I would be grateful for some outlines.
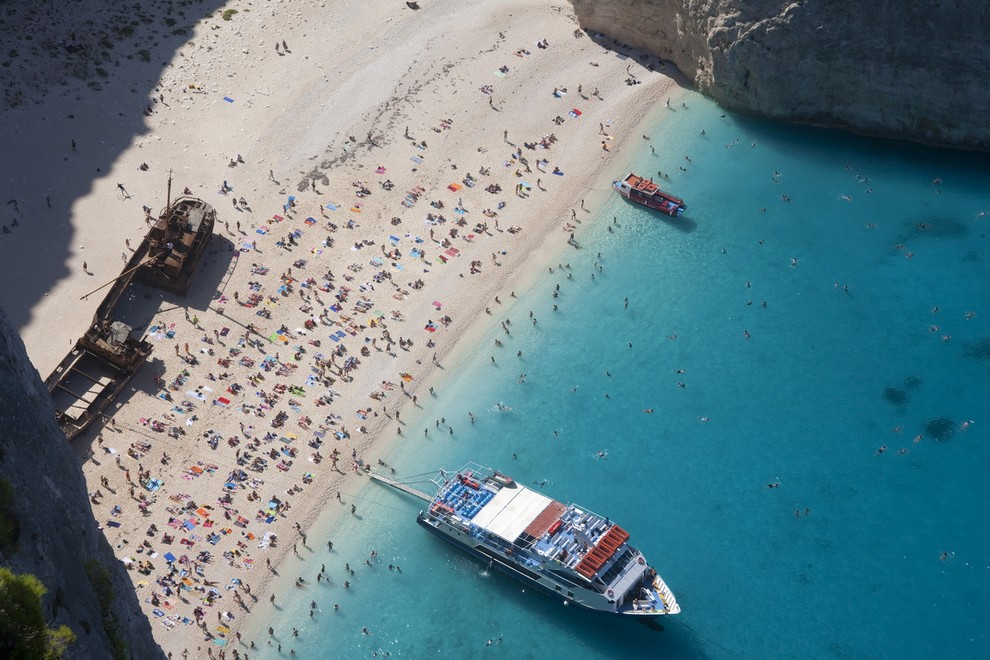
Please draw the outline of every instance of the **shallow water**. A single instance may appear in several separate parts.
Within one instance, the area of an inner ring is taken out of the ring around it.
[[[472,460],[497,467],[561,500],[574,500],[621,523],[676,593],[684,612],[651,625],[577,611],[484,568],[415,525],[419,502],[375,483],[345,497],[359,512],[332,529],[335,553],[316,552],[301,570],[311,582],[324,561],[334,583],[297,591],[274,619],[286,657],[291,646],[301,658],[393,656],[438,658],[494,654],[517,658],[580,657],[987,657],[990,620],[987,441],[990,363],[987,227],[989,159],[735,118],[693,94],[656,127],[634,166],[641,173],[670,172],[663,186],[688,201],[688,214],[677,222],[614,199],[581,229],[582,250],[564,252],[552,268],[499,317],[463,364],[451,365],[434,401],[404,429],[406,439],[388,460],[409,479]],[[345,560],[355,571],[350,589],[342,589]],[[260,646],[258,657],[278,657],[275,647]],[[372,548],[379,553],[373,568],[362,563]],[[511,319],[508,337],[498,321]],[[309,618],[311,599],[321,608]]]

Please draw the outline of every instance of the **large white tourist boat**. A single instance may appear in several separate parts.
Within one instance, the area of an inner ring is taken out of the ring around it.
[[[655,616],[680,613],[680,608],[672,592],[640,551],[629,543],[630,534],[609,519],[577,505],[561,503],[522,485],[500,472],[470,463],[455,473],[441,472],[433,481],[437,487],[436,495],[431,497],[383,475],[373,474],[375,478],[421,498],[430,504],[418,514],[417,522],[426,529],[495,568],[567,603],[602,612],[638,616]]]

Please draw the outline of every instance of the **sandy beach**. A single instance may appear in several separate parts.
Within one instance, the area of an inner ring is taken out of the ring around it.
[[[31,358],[44,379],[90,322],[101,295],[79,298],[114,277],[147,230],[144,206],[157,216],[171,171],[173,197],[185,189],[217,208],[218,225],[206,260],[187,299],[152,291],[133,304],[149,311],[144,331],[155,351],[106,425],[99,425],[77,441],[95,516],[129,571],[161,647],[175,657],[224,650],[251,655],[246,629],[259,629],[255,613],[269,610],[274,571],[301,548],[327,545],[306,532],[323,511],[354,512],[336,498],[354,490],[407,429],[404,421],[471,341],[472,330],[498,318],[552,255],[580,247],[582,222],[609,196],[608,180],[622,175],[623,149],[643,147],[637,124],[679,86],[660,63],[581,33],[568,5],[518,0],[485,3],[451,0],[409,8],[403,3],[231,2],[201,20],[152,86],[138,89],[149,65],[123,62],[97,91],[86,86],[38,95],[38,101],[5,110],[4,138],[14,153],[42,153],[4,171],[5,231],[1,238],[4,307],[18,324]],[[37,264],[51,265],[54,275],[25,281]]]

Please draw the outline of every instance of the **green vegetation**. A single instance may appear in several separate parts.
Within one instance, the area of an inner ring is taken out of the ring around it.
[[[111,643],[115,660],[125,660],[129,657],[128,648],[120,633],[117,621],[112,611],[114,596],[112,581],[108,571],[98,560],[91,559],[84,561],[84,569],[88,579],[96,594],[101,612],[104,631]]]
[[[40,581],[31,574],[15,574],[7,568],[0,567],[0,657],[16,660],[53,660],[61,658],[67,647],[75,641],[75,636],[67,626],[48,628],[41,600],[47,591]]]
[[[222,19],[225,21],[230,21],[235,14],[239,12],[235,9],[228,9],[222,12]]]
[[[15,501],[13,488],[10,482],[4,478],[0,478],[0,554],[10,556],[17,552],[20,529],[19,521],[16,515]]]

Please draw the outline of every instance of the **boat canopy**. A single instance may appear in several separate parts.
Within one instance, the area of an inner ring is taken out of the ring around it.
[[[525,487],[514,488],[502,488],[494,496],[473,518],[471,522],[481,528],[511,543],[515,541],[543,511],[553,504],[554,500]]]

